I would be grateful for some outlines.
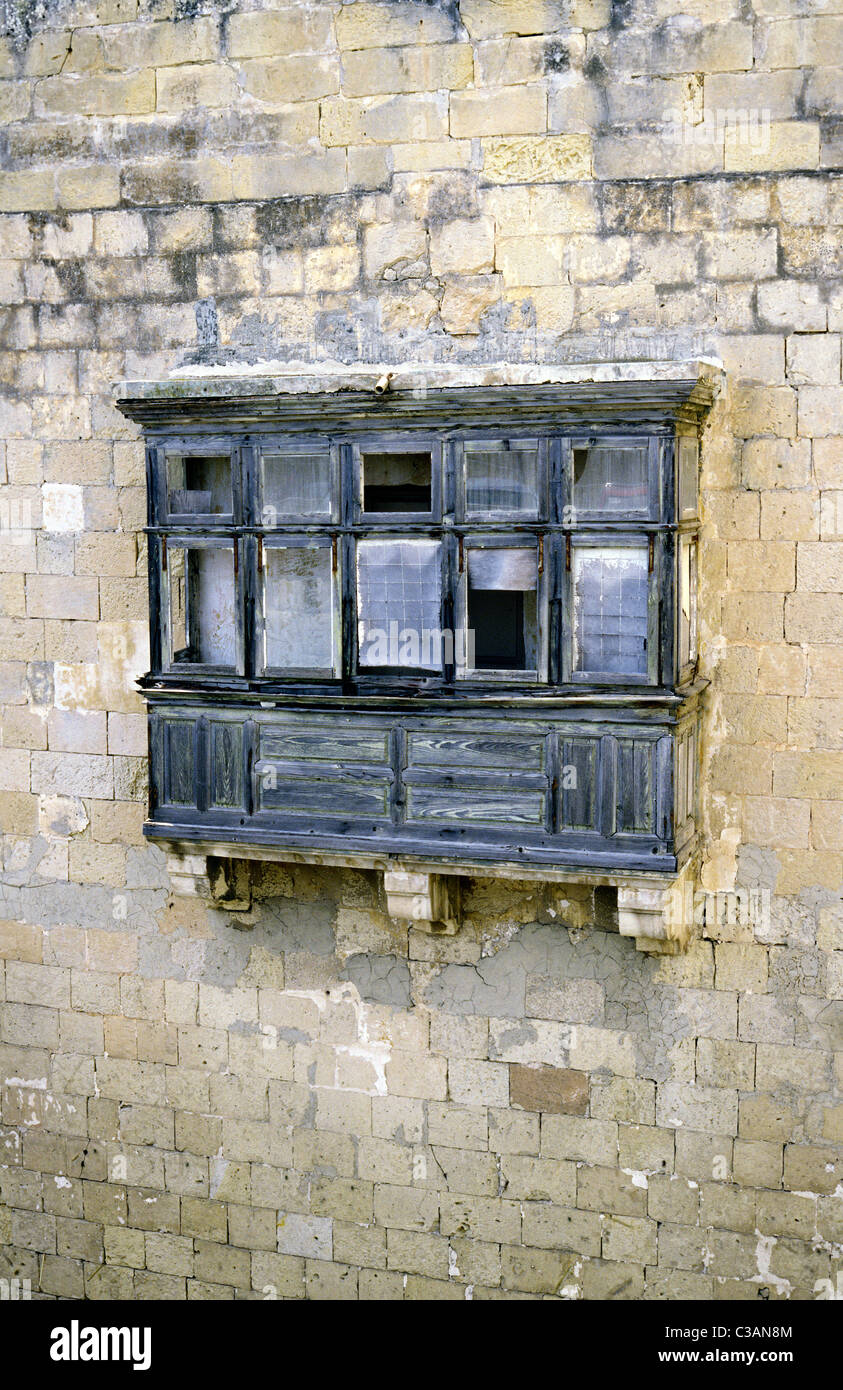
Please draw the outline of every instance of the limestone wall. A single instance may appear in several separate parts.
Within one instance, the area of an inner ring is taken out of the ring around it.
[[[327,0],[260,10],[186,0],[59,0],[6,6],[9,34],[0,51],[0,243],[2,411],[0,466],[0,817],[3,855],[0,951],[0,1271],[50,1295],[133,1298],[817,1298],[834,1289],[842,1247],[843,988],[843,451],[841,447],[841,121],[832,113],[843,24],[836,0],[794,14],[779,0],[661,0],[471,0],[389,4]],[[441,941],[390,923],[373,873],[265,869],[247,919],[170,897],[161,853],[144,845],[145,716],[132,679],[147,666],[143,448],[110,399],[114,379],[159,376],[181,363],[288,359],[514,361],[686,356],[718,353],[729,377],[703,438],[703,670],[709,676],[704,783],[706,923],[687,956],[649,960],[618,936],[609,895],[598,894],[592,926],[569,932],[556,890],[470,884],[461,934]]]

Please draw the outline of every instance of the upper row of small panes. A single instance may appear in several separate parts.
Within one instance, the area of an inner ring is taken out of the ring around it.
[[[658,517],[657,450],[645,441],[573,442],[566,520],[575,525],[578,518],[645,519]],[[547,488],[545,450],[537,439],[507,441],[468,441],[461,444],[464,464],[457,503],[459,518],[467,520],[540,519],[546,515]],[[436,451],[417,448],[383,450],[355,447],[355,513],[362,522],[390,517],[436,520],[441,512],[441,474]],[[256,523],[269,528],[289,522],[337,521],[339,492],[335,455],[325,449],[264,449],[260,457]],[[167,453],[166,510],[170,517],[217,522],[234,516],[232,461],[229,454]],[[679,517],[696,515],[697,441],[679,441]]]

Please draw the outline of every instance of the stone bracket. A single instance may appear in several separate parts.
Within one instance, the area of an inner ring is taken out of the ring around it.
[[[406,921],[418,929],[437,934],[455,934],[459,928],[458,901],[458,888],[442,875],[398,870],[385,870],[382,875],[386,895],[388,916],[398,920]]]
[[[690,860],[676,876],[640,874],[622,881],[602,874],[603,881],[616,884],[618,929],[621,935],[635,940],[637,950],[656,955],[676,955],[686,950],[694,930],[694,891],[697,873],[695,864]],[[388,916],[420,930],[439,935],[456,935],[460,926],[460,871],[441,873],[403,866],[383,867],[383,861],[370,865],[382,873]],[[208,844],[200,849],[171,845],[166,855],[173,894],[205,899],[209,905],[235,912],[248,912],[252,904],[250,858],[229,856],[225,847]],[[560,925],[573,929],[585,927],[594,921],[593,887],[585,882],[560,880],[555,903]],[[491,876],[507,878],[517,876],[511,872]]]
[[[230,911],[245,912],[251,907],[251,875],[248,861],[202,854],[182,854],[171,850],[167,855],[167,867],[173,893],[177,895],[206,899],[209,906],[217,906]]]
[[[618,922],[620,935],[634,938],[637,950],[651,954],[678,954],[687,949],[693,928],[694,873],[689,865],[665,885],[647,882],[618,884]]]

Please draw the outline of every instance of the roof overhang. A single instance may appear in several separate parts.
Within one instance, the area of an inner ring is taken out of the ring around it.
[[[681,362],[634,361],[585,364],[512,364],[474,365],[293,362],[258,371],[254,366],[194,366],[157,381],[122,381],[114,387],[116,408],[150,430],[204,428],[216,421],[229,427],[271,422],[287,427],[372,427],[373,422],[396,425],[425,423],[454,412],[461,426],[517,416],[539,422],[603,424],[698,422],[717,396],[724,378],[722,363],[711,358]],[[388,380],[387,390],[374,389]]]

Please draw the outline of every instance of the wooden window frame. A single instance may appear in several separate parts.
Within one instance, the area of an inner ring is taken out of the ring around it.
[[[508,534],[499,532],[492,534],[478,532],[465,539],[460,547],[461,563],[459,567],[455,606],[457,617],[457,627],[468,632],[469,554],[473,548],[489,550],[500,549],[533,549],[536,563],[536,632],[537,662],[535,671],[514,669],[488,669],[458,665],[455,674],[458,681],[480,685],[489,684],[493,686],[504,684],[517,685],[548,686],[549,614],[548,568],[546,560],[547,545],[544,531],[533,537],[516,532]]]
[[[524,423],[479,426],[343,431],[330,423],[324,431],[220,431],[159,437],[148,444],[152,675],[166,686],[172,682],[270,685],[276,690],[317,687],[327,695],[441,689],[465,693],[521,686],[533,694],[627,689],[631,692],[692,683],[699,657],[679,670],[679,537],[699,530],[698,518],[679,514],[679,449],[697,444],[696,437],[633,426],[624,432]],[[469,670],[449,662],[439,671],[393,666],[358,666],[356,548],[363,538],[433,538],[442,544],[440,630],[455,632],[466,619],[466,576],[460,565],[467,547],[535,544],[541,548],[537,624],[540,643],[539,673]],[[644,537],[649,548],[648,673],[577,672],[573,668],[574,616],[571,567],[573,546],[637,544]],[[265,546],[286,545],[331,546],[334,558],[335,658],[333,670],[264,668],[262,659],[264,624],[261,565]],[[166,544],[210,544],[233,543],[237,560],[236,669],[197,663],[173,664],[169,659],[169,609],[166,605]],[[573,454],[583,443],[620,447],[647,444],[650,479],[648,517],[573,512]],[[466,513],[466,458],[473,452],[505,442],[514,448],[535,440],[538,446],[539,514],[497,511]],[[293,454],[326,453],[331,458],[331,515],[279,515],[270,526],[264,523],[263,456],[287,451]],[[361,470],[365,453],[431,452],[431,512],[363,512]],[[167,460],[170,455],[228,454],[232,469],[232,515],[178,515],[168,512]]]
[[[342,674],[342,567],[336,536],[313,535],[277,530],[257,535],[256,543],[258,580],[254,613],[254,639],[255,645],[254,668],[257,678],[280,678],[294,680],[335,680]],[[331,558],[330,583],[331,613],[332,628],[331,645],[334,659],[331,667],[307,667],[285,668],[267,666],[263,660],[266,632],[266,606],[264,597],[266,585],[266,556],[274,550],[288,550],[293,549],[325,550]]]
[[[194,681],[199,677],[217,676],[228,679],[245,677],[247,668],[247,637],[245,620],[243,538],[231,532],[212,535],[173,530],[159,536],[156,545],[159,580],[156,587],[158,595],[158,624],[161,674],[171,677],[189,677]],[[232,549],[235,604],[234,619],[235,662],[231,666],[214,663],[192,662],[174,662],[173,657],[173,640],[171,618],[170,554],[175,549],[224,549]]]

